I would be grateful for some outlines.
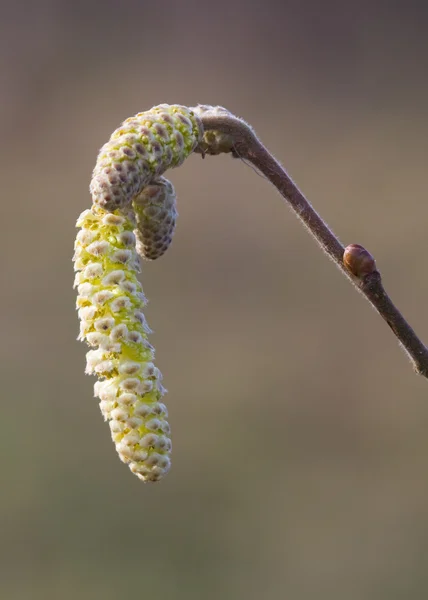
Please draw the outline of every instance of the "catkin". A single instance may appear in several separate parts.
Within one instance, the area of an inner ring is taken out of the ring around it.
[[[162,177],[146,186],[133,200],[132,205],[135,212],[137,227],[135,231],[138,255],[153,261],[163,255],[170,245],[175,228],[178,214],[176,207],[176,196],[174,188],[169,181]]]
[[[101,413],[109,423],[112,438],[120,458],[142,481],[157,481],[170,469],[171,444],[167,410],[162,400],[165,391],[160,370],[153,364],[154,349],[148,340],[149,328],[143,313],[146,300],[137,275],[140,271],[140,255],[150,260],[160,257],[171,243],[177,216],[175,191],[171,183],[161,176],[167,168],[179,166],[198,145],[202,138],[202,125],[191,109],[177,105],[161,105],[126,120],[101,149],[93,172],[90,188],[93,203],[91,209],[83,212],[77,222],[78,232],[75,244],[74,265],[76,273],[75,282],[78,291],[77,306],[80,322],[79,339],[84,340],[91,348],[87,354],[86,373],[98,376],[99,380],[94,387],[94,393],[100,400]]]
[[[147,338],[150,331],[142,311],[145,301],[143,291],[136,275],[139,270],[139,259],[135,247],[135,220],[132,214],[109,213],[94,205],[91,210],[84,211],[76,223],[80,230],[76,239],[74,260],[76,272],[75,283],[78,290],[77,306],[81,322],[79,339],[85,340],[92,348],[87,354],[86,373],[97,375],[101,380],[95,384],[95,395],[99,397],[102,414],[109,423],[112,437],[121,460],[143,481],[158,481],[169,469],[171,444],[167,419],[167,409],[161,400],[165,392],[160,372],[153,364],[154,350]]]

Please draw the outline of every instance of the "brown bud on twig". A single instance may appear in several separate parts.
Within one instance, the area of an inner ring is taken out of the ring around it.
[[[372,255],[362,246],[358,244],[350,244],[344,249],[343,262],[346,268],[355,276],[360,279],[363,279],[366,275],[376,272],[376,264]]]

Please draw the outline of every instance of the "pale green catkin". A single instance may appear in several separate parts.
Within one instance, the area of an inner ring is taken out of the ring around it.
[[[112,437],[120,457],[142,481],[158,481],[170,468],[171,440],[166,408],[162,401],[165,392],[160,371],[153,364],[154,350],[147,338],[150,331],[142,311],[146,302],[137,274],[140,270],[140,255],[153,260],[164,254],[171,241],[177,216],[175,189],[162,175],[167,168],[180,165],[197,146],[202,138],[202,125],[192,110],[178,105],[161,105],[125,121],[100,151],[90,186],[93,202],[92,208],[83,212],[76,223],[79,228],[75,244],[74,264],[76,272],[75,285],[78,291],[77,308],[81,322],[79,339],[85,340],[91,349],[87,354],[86,373],[98,375],[99,379],[94,388],[95,395],[99,397],[102,414],[109,423]]]

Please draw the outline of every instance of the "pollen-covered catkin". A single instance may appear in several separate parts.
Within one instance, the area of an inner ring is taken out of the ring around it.
[[[146,301],[136,274],[140,269],[135,236],[136,220],[132,210],[108,212],[94,204],[91,210],[83,211],[76,224],[80,229],[76,239],[74,260],[76,273],[75,284],[78,290],[77,306],[81,322],[79,339],[85,340],[92,349],[87,354],[87,373],[96,375],[101,379],[95,385],[95,395],[100,398],[100,407],[105,419],[109,422],[112,438],[121,459],[142,481],[157,481],[169,470],[171,445],[166,407],[161,401],[165,391],[162,385],[160,372],[153,364],[154,350],[146,337],[150,331],[142,311]]]
[[[168,168],[177,167],[192,153],[202,138],[203,130],[200,120],[191,109],[184,106],[163,104],[129,118],[113,133],[109,141],[101,148],[93,173],[90,189],[94,203],[109,211],[129,206],[134,197],[141,193],[144,187],[160,177]]]

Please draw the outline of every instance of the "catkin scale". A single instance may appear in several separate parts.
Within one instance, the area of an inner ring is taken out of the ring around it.
[[[160,371],[153,364],[154,350],[147,338],[150,331],[143,313],[146,300],[136,274],[140,272],[140,256],[150,259],[159,258],[171,243],[177,216],[174,186],[161,176],[167,168],[179,166],[198,145],[202,137],[202,125],[191,109],[177,105],[161,105],[125,121],[101,149],[94,169],[90,187],[93,203],[92,208],[83,212],[77,221],[78,233],[76,237],[74,258],[75,282],[78,291],[77,308],[81,323],[79,338],[90,346],[87,356],[86,373],[98,376],[99,380],[94,387],[95,396],[99,396],[101,412],[109,424],[112,438],[120,458],[143,481],[157,481],[170,469],[171,440],[166,407],[161,401],[165,392]]]

